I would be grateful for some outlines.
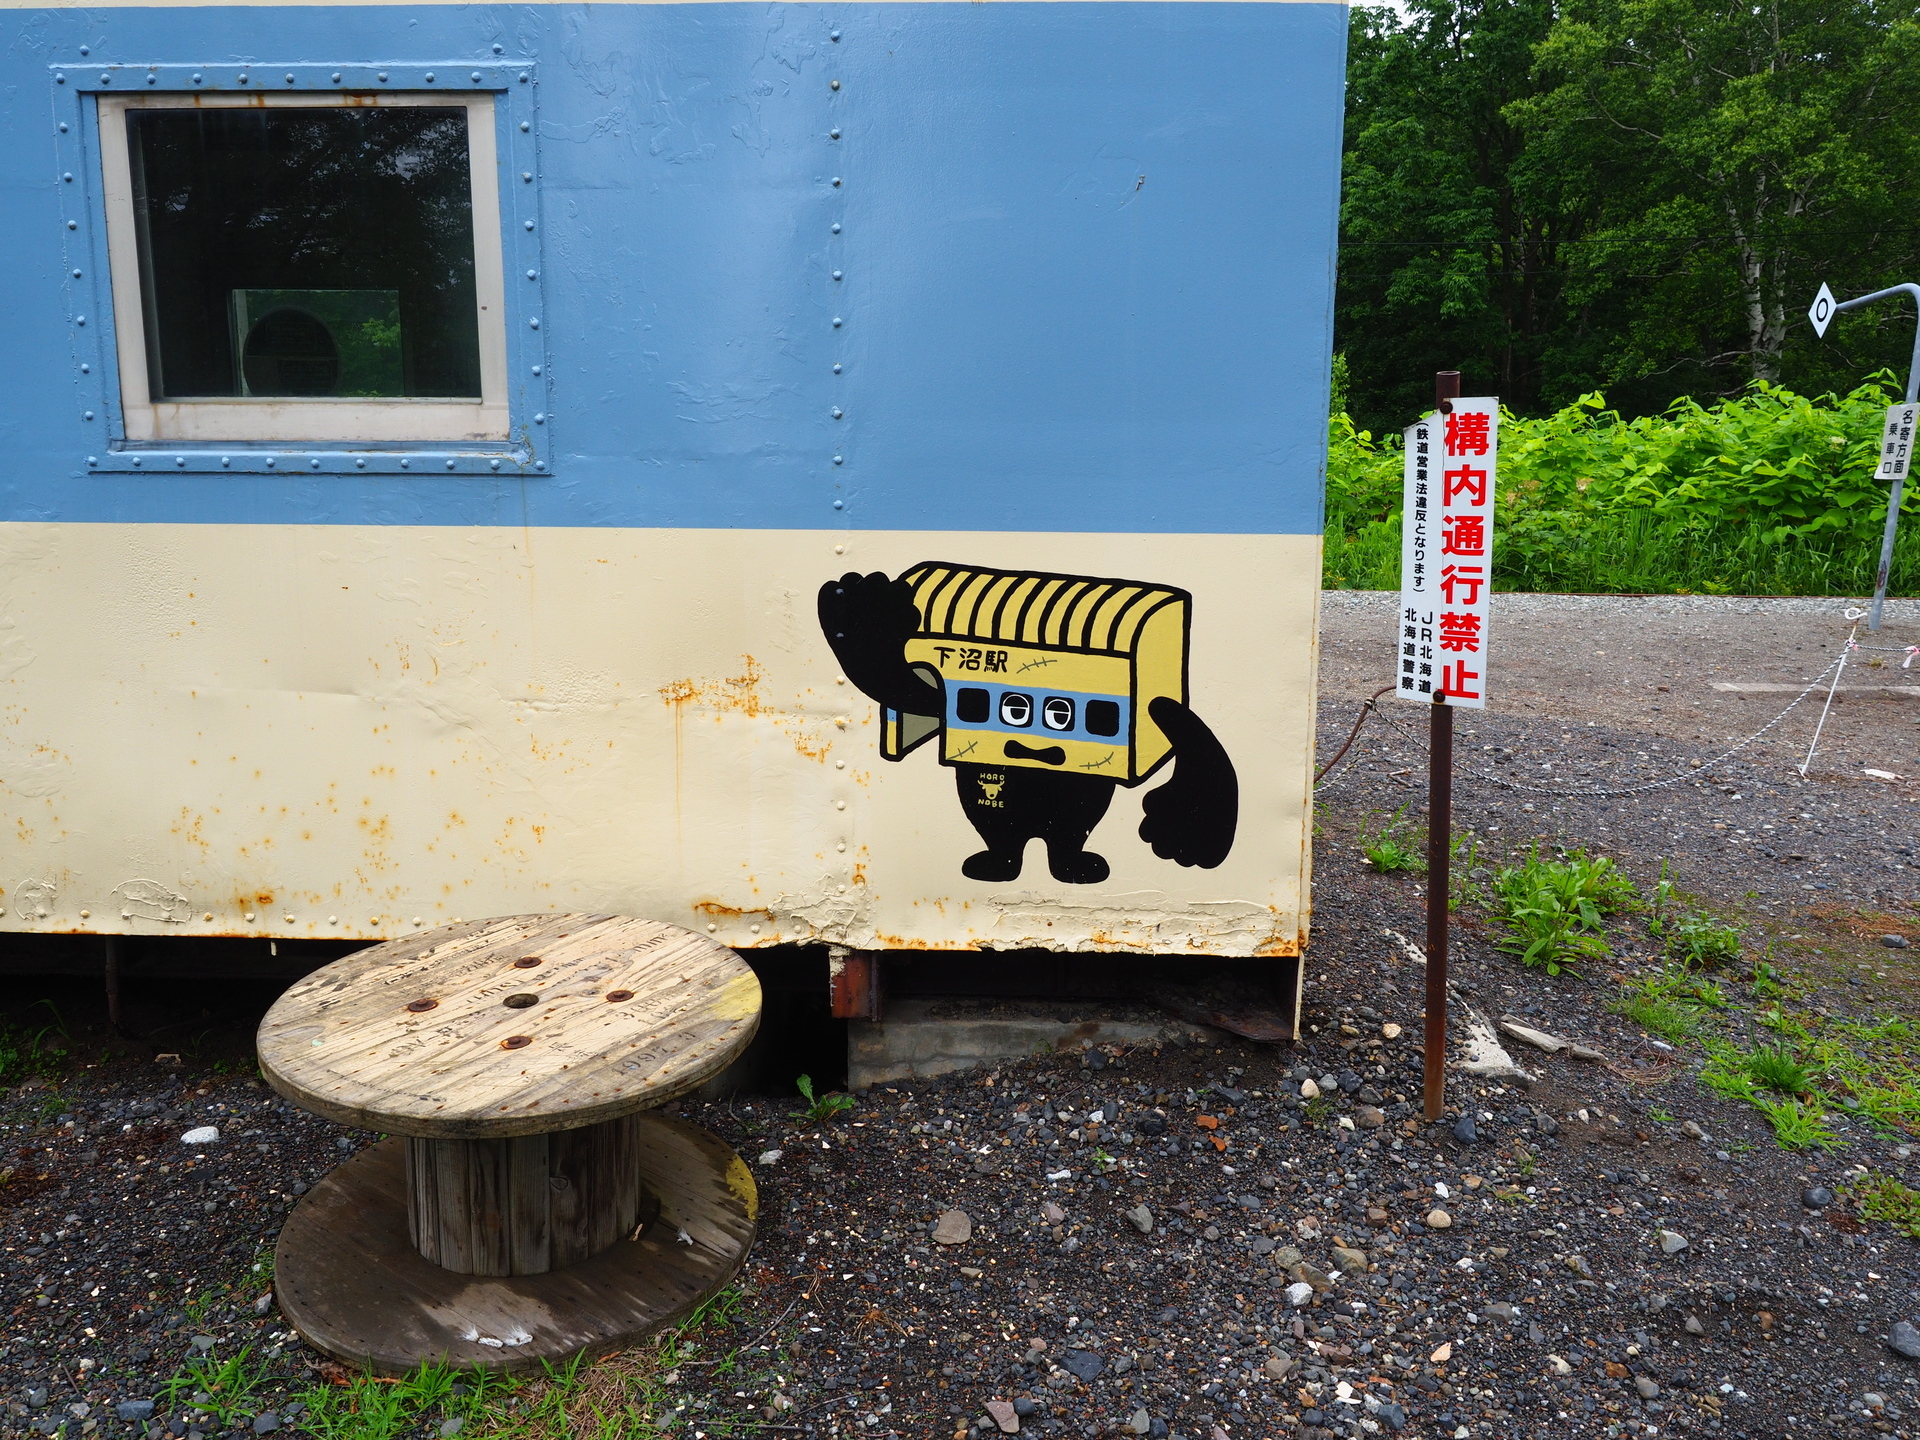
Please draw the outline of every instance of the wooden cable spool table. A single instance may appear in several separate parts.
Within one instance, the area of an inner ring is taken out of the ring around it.
[[[292,1102],[340,1123],[388,1134],[323,1178],[286,1219],[275,1250],[276,1292],[282,1311],[308,1343],[343,1362],[394,1375],[431,1360],[512,1369],[623,1345],[688,1312],[724,1285],[742,1264],[756,1232],[757,1190],[745,1163],[713,1134],[647,1111],[696,1088],[738,1056],[758,1027],[762,995],[756,976],[729,948],[674,926],[627,917],[580,915],[510,917],[448,926],[353,953],[301,980],[274,1004],[258,1030],[260,1067],[273,1088]]]

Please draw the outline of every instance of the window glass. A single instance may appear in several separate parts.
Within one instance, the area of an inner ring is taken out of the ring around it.
[[[482,395],[466,107],[386,107],[225,107],[129,110],[126,118],[151,399],[304,397],[467,398]]]

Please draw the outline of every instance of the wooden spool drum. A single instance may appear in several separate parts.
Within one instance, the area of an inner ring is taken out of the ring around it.
[[[696,1087],[737,1056],[757,1029],[761,993],[752,972],[728,949],[677,927],[616,917],[528,916],[453,926],[358,952],[306,978],[275,1003],[259,1030],[262,1073],[286,1098],[342,1123],[393,1133],[328,1174],[289,1216],[276,1249],[276,1289],[282,1311],[309,1343],[340,1360],[387,1375],[431,1361],[515,1369],[621,1346],[687,1313],[726,1283],[743,1262],[756,1230],[758,1194],[744,1162],[715,1136],[647,1110]]]
[[[465,1275],[536,1275],[586,1260],[630,1235],[658,1213],[659,1203],[644,1184],[639,1155],[640,1114],[572,1130],[498,1140],[406,1139],[409,1235],[422,1256],[445,1269]]]

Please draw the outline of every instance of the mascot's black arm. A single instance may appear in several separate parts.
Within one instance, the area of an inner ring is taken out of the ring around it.
[[[1167,782],[1143,796],[1143,819],[1138,832],[1158,856],[1186,866],[1213,868],[1222,863],[1232,847],[1237,825],[1238,795],[1237,776],[1231,760],[1208,726],[1184,705],[1166,696],[1151,700],[1148,714],[1172,743],[1176,766]]]
[[[825,582],[818,593],[818,612],[822,630],[849,682],[876,702],[895,711],[936,717],[942,713],[940,692],[913,670],[904,656],[906,641],[920,628],[911,585],[876,572],[863,577],[850,571],[838,580]]]

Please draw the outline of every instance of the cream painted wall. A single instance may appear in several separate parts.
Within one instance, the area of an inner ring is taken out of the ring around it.
[[[811,939],[878,947],[1036,946],[1246,955],[1293,953],[1305,936],[1320,539],[1316,537],[504,528],[0,524],[0,817],[10,836],[0,882],[0,930],[382,938],[458,917],[555,909],[626,912],[704,929],[733,946]],[[898,571],[928,559],[1152,581],[1192,591],[1191,702],[1233,756],[1242,791],[1238,840],[1219,869],[1185,869],[1157,858],[1136,836],[1143,788],[1121,790],[1090,843],[1114,869],[1097,887],[1054,883],[1036,843],[1020,880],[993,886],[963,879],[959,862],[980,847],[932,745],[895,764],[878,759],[876,706],[842,682],[814,617],[814,591],[842,569]]]

